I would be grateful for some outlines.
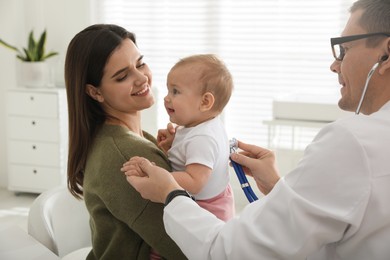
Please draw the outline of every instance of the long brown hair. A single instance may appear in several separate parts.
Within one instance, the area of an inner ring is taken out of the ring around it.
[[[90,84],[96,87],[100,86],[104,68],[112,52],[121,44],[123,40],[128,38],[136,44],[135,35],[119,26],[110,24],[98,24],[87,27],[73,38],[68,46],[65,63],[65,81],[67,94],[69,123],[69,145],[67,173],[68,179],[68,187],[73,196],[80,199],[83,194],[82,185],[83,187],[84,170],[89,150],[98,129],[105,121],[107,116],[100,104],[89,96],[86,92],[86,85]]]

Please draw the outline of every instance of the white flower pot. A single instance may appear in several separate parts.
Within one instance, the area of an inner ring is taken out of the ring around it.
[[[53,87],[50,70],[48,64],[44,62],[19,62],[18,67],[19,65],[18,74],[17,72],[18,85],[20,86],[38,88]]]

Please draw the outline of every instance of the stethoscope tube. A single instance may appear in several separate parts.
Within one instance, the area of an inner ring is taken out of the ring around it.
[[[369,84],[371,78],[378,66],[379,66],[380,62],[376,63],[375,63],[369,72],[367,76],[364,88],[356,110],[355,113],[357,116],[360,112],[360,111],[363,101],[364,98]]]
[[[258,198],[252,189],[247,179],[244,171],[241,165],[237,163],[232,160],[230,160],[233,167],[240,183],[240,185],[245,195],[250,203],[254,202],[254,201],[258,200]],[[235,138],[233,138],[230,142],[230,148],[231,152],[235,152],[237,148],[237,142]]]
[[[258,200],[258,198],[253,191],[250,185],[242,168],[242,166],[232,160],[231,159],[231,163],[235,171],[241,186],[242,190],[243,190],[245,195],[250,203],[254,202],[254,201]]]

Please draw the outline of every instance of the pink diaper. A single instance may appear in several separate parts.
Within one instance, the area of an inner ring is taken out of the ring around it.
[[[234,217],[235,213],[234,196],[230,184],[228,184],[228,185],[224,191],[218,195],[212,198],[204,200],[197,200],[196,202],[203,208],[209,211],[225,222]]]

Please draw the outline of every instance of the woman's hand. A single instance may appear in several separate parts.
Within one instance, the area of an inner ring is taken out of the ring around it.
[[[167,125],[167,129],[159,129],[158,131],[157,140],[157,144],[166,154],[169,149],[170,149],[173,142],[174,137],[176,132],[176,128],[172,123],[168,123]]]
[[[154,202],[164,203],[168,194],[172,191],[178,189],[184,189],[176,182],[171,173],[160,167],[156,166],[149,161],[145,158],[139,157],[132,157],[129,161],[125,163],[121,169],[125,174],[128,182],[140,193],[143,198],[148,199]]]
[[[238,141],[238,146],[242,151],[238,153],[231,154],[231,159],[241,165],[246,175],[253,177],[260,191],[264,194],[268,194],[273,188],[280,178],[276,165],[275,160],[275,156],[273,152],[269,150],[253,145],[248,144]]]

